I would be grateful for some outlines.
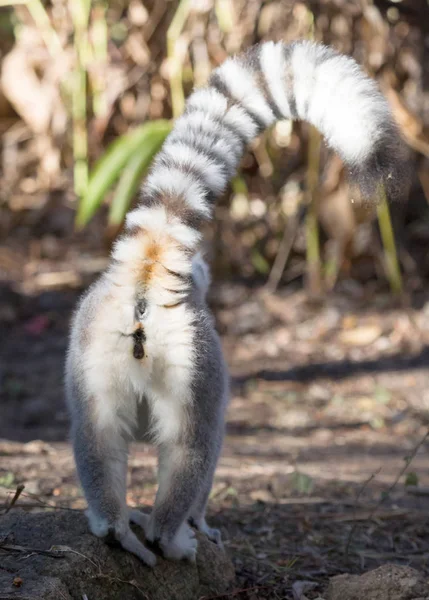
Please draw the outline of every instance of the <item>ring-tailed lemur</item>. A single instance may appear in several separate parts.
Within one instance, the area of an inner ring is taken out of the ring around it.
[[[269,42],[252,48],[243,55],[228,59],[212,73],[208,86],[193,93],[159,153],[143,187],[138,208],[128,214],[125,233],[115,245],[108,269],[82,299],[73,322],[66,372],[66,386],[72,421],[72,437],[78,472],[89,506],[88,514],[91,530],[98,536],[112,535],[127,549],[152,566],[156,556],[140,542],[128,526],[130,521],[143,525],[148,541],[157,542],[166,557],[195,559],[197,544],[188,521],[220,544],[219,532],[206,526],[205,508],[223,438],[224,413],[228,397],[228,379],[218,338],[204,297],[208,284],[208,270],[197,254],[201,239],[200,224],[212,216],[214,201],[234,174],[247,143],[278,119],[300,119],[311,123],[323,133],[329,145],[338,152],[365,196],[371,196],[382,182],[392,197],[398,189],[403,170],[401,143],[386,102],[374,82],[362,73],[355,61],[321,45],[300,41],[289,45]],[[159,487],[151,517],[126,506],[127,446],[138,421],[139,404],[146,406],[144,422],[159,450]]]

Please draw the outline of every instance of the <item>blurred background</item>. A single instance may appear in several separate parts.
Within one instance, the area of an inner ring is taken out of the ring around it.
[[[169,129],[168,120],[182,112],[184,98],[194,86],[204,84],[213,68],[230,55],[262,40],[311,39],[333,45],[337,50],[354,56],[370,75],[377,77],[410,148],[414,168],[411,195],[392,208],[398,256],[407,279],[407,291],[419,288],[429,269],[427,253],[428,141],[429,98],[427,93],[429,8],[425,0],[409,2],[272,2],[228,0],[133,2],[43,2],[32,0],[10,4],[3,0],[0,15],[0,37],[1,235],[8,242],[1,247],[1,275],[34,290],[46,280],[45,268],[49,272],[52,285],[83,280],[78,253],[90,252],[92,258],[105,256],[150,161]],[[305,249],[320,248],[318,271],[307,283],[313,292],[330,291],[339,279],[389,281],[374,213],[350,202],[341,162],[322,148],[309,165],[309,141],[318,136],[305,125],[282,122],[256,142],[243,161],[238,177],[218,206],[211,238],[211,256],[216,274],[223,279],[234,277],[252,284],[265,284],[270,275],[270,286],[301,280],[307,270]],[[306,182],[313,172],[319,177],[318,198],[310,210]],[[74,224],[79,209],[78,224],[87,225],[78,236]],[[141,125],[150,121],[152,126],[148,132]],[[308,213],[316,223],[305,223]],[[57,283],[51,271],[59,271]]]
[[[229,541],[242,586],[269,584],[280,595],[290,593],[292,576],[311,577],[323,587],[329,576],[348,569],[358,571],[390,560],[409,561],[426,570],[428,544],[418,514],[429,478],[427,434],[429,399],[426,368],[429,360],[429,3],[425,0],[311,0],[307,2],[246,0],[130,0],[103,2],[80,0],[0,0],[0,425],[0,503],[22,482],[27,488],[20,501],[31,508],[34,500],[82,507],[67,440],[68,419],[62,397],[62,373],[70,316],[79,295],[106,265],[111,244],[120,231],[125,212],[135,201],[139,184],[193,86],[205,84],[212,69],[228,57],[260,41],[307,39],[323,42],[353,57],[378,81],[406,141],[412,166],[409,194],[394,205],[366,206],[351,202],[342,162],[325,148],[316,131],[301,123],[280,122],[251,146],[226,194],[218,203],[213,224],[206,231],[208,256],[214,272],[211,300],[232,374],[232,397],[227,440],[214,491],[213,509],[218,525],[231,532]],[[151,504],[155,488],[155,457],[140,443],[131,458],[130,504]],[[361,510],[363,524],[351,539],[350,498],[354,512]],[[384,512],[375,525],[371,513],[382,499]],[[351,564],[342,565],[344,544],[350,547]]]

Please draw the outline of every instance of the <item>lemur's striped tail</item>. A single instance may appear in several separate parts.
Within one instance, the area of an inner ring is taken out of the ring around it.
[[[305,120],[318,128],[332,148],[342,157],[351,175],[365,197],[372,196],[380,182],[385,184],[389,196],[397,194],[404,173],[402,144],[387,103],[374,81],[367,77],[353,59],[339,54],[325,46],[304,41],[289,44],[269,42],[253,47],[244,54],[227,60],[212,73],[207,87],[195,91],[187,101],[184,114],[179,118],[163,146],[143,187],[140,206],[127,216],[128,229],[161,230],[164,223],[178,242],[192,250],[198,245],[200,221],[211,218],[215,198],[223,191],[234,174],[248,142],[279,119]]]

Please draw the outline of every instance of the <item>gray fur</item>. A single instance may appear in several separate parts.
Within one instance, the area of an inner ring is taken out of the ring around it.
[[[195,560],[197,543],[188,521],[219,544],[220,534],[206,525],[205,510],[224,434],[224,414],[228,399],[228,379],[220,344],[205,298],[209,282],[208,268],[197,253],[201,243],[200,224],[212,216],[214,202],[235,172],[248,142],[280,118],[306,120],[321,130],[330,145],[342,158],[366,198],[372,197],[382,184],[391,198],[401,198],[405,178],[402,144],[387,103],[372,80],[365,76],[354,61],[323,46],[301,41],[290,45],[266,43],[227,61],[214,71],[206,88],[194,92],[158,155],[142,189],[140,205],[128,215],[125,235],[116,243],[109,268],[83,299],[73,323],[66,373],[66,388],[72,419],[72,438],[78,472],[89,506],[88,515],[91,529],[97,536],[112,536],[148,564],[155,564],[155,555],[138,540],[129,527],[130,520],[144,528],[148,540],[157,543],[167,558]],[[151,516],[127,508],[125,483],[129,440],[137,432],[146,439],[151,438],[159,449],[159,488]]]
[[[221,544],[220,531],[208,527],[205,518],[205,510],[222,444],[224,427],[224,413],[228,400],[228,376],[212,317],[206,303],[206,295],[209,283],[209,270],[198,254],[193,261],[192,286],[187,300],[194,313],[195,341],[195,365],[191,385],[191,392],[195,400],[188,418],[183,420],[181,431],[177,439],[159,444],[159,488],[152,514],[149,516],[135,509],[129,510],[126,505],[126,478],[130,429],[138,439],[157,442],[152,433],[152,421],[150,405],[144,397],[140,403],[135,396],[128,400],[137,409],[120,417],[127,423],[126,431],[109,428],[101,432],[95,422],[93,411],[93,399],[86,390],[87,370],[80,351],[83,343],[90,344],[97,310],[108,301],[109,286],[104,276],[90,289],[81,302],[74,320],[66,371],[66,392],[72,419],[71,433],[77,470],[88,504],[88,515],[92,533],[107,540],[116,539],[127,550],[135,554],[151,567],[156,563],[156,556],[139,541],[129,527],[130,520],[144,528],[147,539],[160,547],[166,557],[177,560],[184,558],[194,561],[197,545],[195,537],[188,525],[188,521],[215,542]],[[129,418],[135,414],[135,421]]]

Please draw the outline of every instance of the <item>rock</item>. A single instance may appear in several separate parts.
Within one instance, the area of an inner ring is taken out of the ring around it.
[[[429,583],[420,572],[410,567],[392,564],[387,564],[361,575],[341,575],[331,578],[327,592],[327,600],[429,600]]]
[[[40,600],[81,600],[86,597],[90,600],[191,600],[221,594],[229,590],[234,580],[234,568],[226,554],[203,536],[198,536],[199,546],[196,565],[185,562],[175,563],[159,558],[155,568],[151,569],[142,564],[137,558],[118,547],[109,546],[89,533],[85,516],[79,512],[66,511],[29,513],[13,508],[9,514],[0,517],[0,598],[8,600],[36,598]],[[57,546],[65,552],[55,552],[59,557],[40,553],[33,550],[55,550]],[[2,549],[1,544],[7,545],[9,549]]]

